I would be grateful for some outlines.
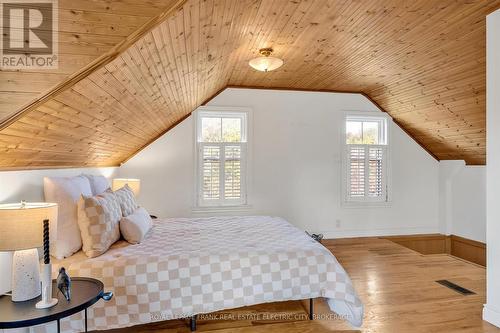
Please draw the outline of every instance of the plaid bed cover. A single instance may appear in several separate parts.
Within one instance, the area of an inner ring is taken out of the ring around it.
[[[103,255],[90,259],[75,255],[54,265],[54,278],[60,265],[65,265],[71,276],[92,277],[101,280],[105,286],[105,291],[112,291],[115,297],[109,302],[100,301],[88,309],[88,330],[102,330],[173,319],[260,303],[321,297],[326,298],[331,309],[344,317],[355,326],[362,326],[363,306],[355,291],[347,274],[330,251],[281,218],[265,216],[238,217],[182,218],[156,220],[152,229],[142,244],[124,246],[124,242],[118,242]],[[84,330],[82,313],[61,320],[61,331],[66,332],[79,332]],[[55,323],[37,326],[35,332],[54,332]]]

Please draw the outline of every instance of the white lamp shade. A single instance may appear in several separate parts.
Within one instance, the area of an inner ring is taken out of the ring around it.
[[[266,72],[274,70],[282,66],[284,62],[282,61],[284,60],[274,57],[267,56],[269,57],[261,56],[263,57],[258,57],[250,60],[249,65],[256,70]]]
[[[115,191],[127,185],[131,188],[135,196],[139,196],[138,195],[140,191],[140,179],[124,178],[115,178],[112,183],[112,187],[113,191]]]
[[[43,220],[49,219],[51,224],[56,222],[57,216],[57,204],[53,203],[16,203],[12,204],[0,204],[0,251],[10,251],[31,249],[43,246]]]

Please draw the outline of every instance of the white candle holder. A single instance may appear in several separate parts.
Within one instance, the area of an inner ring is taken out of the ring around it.
[[[58,303],[58,298],[52,298],[52,280],[51,276],[52,274],[52,263],[42,265],[41,279],[42,281],[42,300],[36,303],[35,307],[38,309],[43,309],[51,307]]]

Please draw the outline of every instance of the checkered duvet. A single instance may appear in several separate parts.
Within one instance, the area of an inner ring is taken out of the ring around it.
[[[103,255],[90,259],[79,253],[65,260],[54,263],[54,275],[60,265],[65,265],[71,276],[83,276],[97,278],[104,283],[106,291],[114,291],[114,298],[108,302],[101,300],[88,310],[89,331],[116,328],[178,318],[259,303],[325,297],[331,309],[344,317],[355,326],[362,325],[363,307],[344,269],[327,249],[281,218],[261,216],[249,217],[223,217],[160,219],[155,222],[153,228],[143,243],[135,245],[127,245],[121,240]],[[77,314],[61,321],[62,332],[83,331],[82,314]],[[36,328],[40,332],[51,332],[55,328],[54,323]]]

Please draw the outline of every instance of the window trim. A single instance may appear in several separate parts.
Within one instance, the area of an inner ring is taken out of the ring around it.
[[[194,119],[194,180],[194,185],[193,212],[216,211],[214,212],[231,211],[237,209],[245,209],[249,206],[248,201],[248,197],[250,173],[249,163],[251,156],[251,151],[249,143],[251,140],[251,109],[244,107],[201,106],[193,113]],[[240,145],[242,149],[241,168],[241,199],[221,199],[210,202],[202,199],[202,192],[200,180],[202,170],[200,156],[200,150],[205,145],[217,145],[221,147],[229,145]],[[242,123],[241,142],[235,142],[205,143],[201,141],[201,135],[202,117],[211,117],[215,118],[224,117],[242,118]]]
[[[392,133],[392,119],[388,114],[375,111],[345,111],[342,118],[342,122],[340,134],[341,136],[340,140],[342,159],[340,195],[341,199],[341,206],[346,208],[379,207],[389,207],[392,203],[392,163],[391,159]],[[373,146],[375,147],[384,146],[386,155],[385,175],[383,175],[385,179],[385,199],[380,200],[366,196],[359,198],[352,198],[348,196],[349,168],[349,151],[348,146]],[[347,144],[346,139],[347,134],[346,123],[348,120],[373,121],[384,121],[385,125],[378,139],[385,144]]]
[[[357,113],[355,115],[347,114],[344,118],[344,143],[347,145],[345,142],[347,132],[346,127],[346,122],[348,121],[371,122],[375,122],[379,123],[379,128],[383,129],[379,133],[378,141],[379,143],[375,145],[382,145],[387,146],[388,140],[388,126],[387,121],[388,123],[387,117],[381,116],[383,117],[370,115],[371,116],[362,116]],[[360,145],[367,145],[365,144],[357,144]]]
[[[196,133],[195,135],[196,143],[203,143],[201,139],[202,122],[200,121],[202,117],[207,118],[219,118],[223,117],[240,118],[242,126],[241,131],[241,141],[237,143],[247,143],[248,141],[248,111],[236,111],[235,108],[223,108],[219,107],[215,108],[199,107],[196,112],[196,125],[195,129]],[[245,123],[247,126],[243,126]]]

